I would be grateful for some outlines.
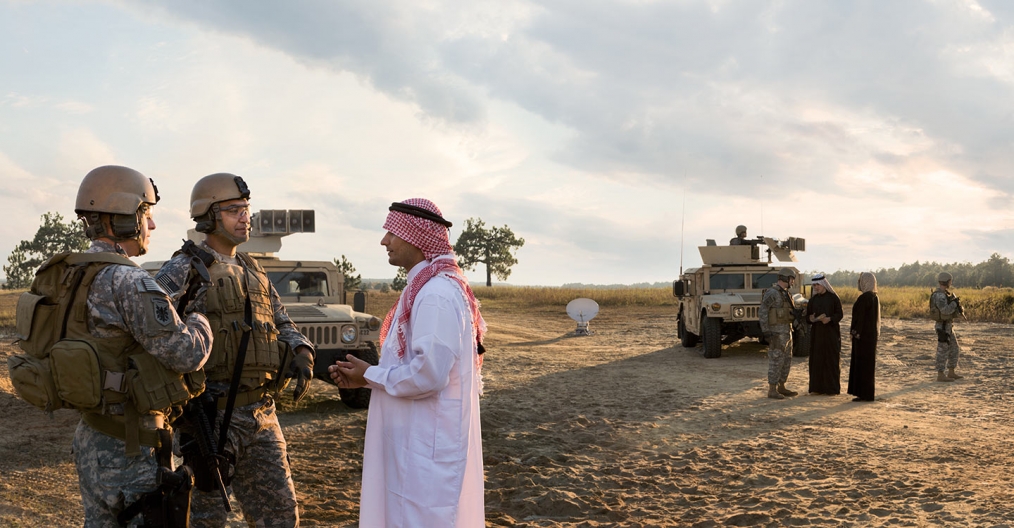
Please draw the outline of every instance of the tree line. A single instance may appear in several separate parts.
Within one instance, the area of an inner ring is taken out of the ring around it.
[[[882,268],[873,270],[879,286],[915,286],[933,288],[937,286],[937,276],[941,271],[952,274],[954,286],[966,288],[1001,287],[1014,287],[1014,266],[1008,258],[994,252],[988,259],[977,264],[967,262],[961,263],[914,262],[910,264],[903,264],[896,268]],[[825,275],[833,286],[856,286],[860,272],[847,270],[841,270]]]

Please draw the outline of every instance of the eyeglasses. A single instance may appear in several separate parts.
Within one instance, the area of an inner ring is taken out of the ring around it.
[[[237,204],[226,207],[220,208],[220,211],[225,214],[227,214],[232,217],[241,217],[245,216],[249,218],[250,216],[251,209],[249,204]]]

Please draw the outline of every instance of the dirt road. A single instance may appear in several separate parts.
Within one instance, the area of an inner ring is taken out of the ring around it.
[[[885,320],[877,366],[877,401],[854,404],[849,396],[800,396],[782,401],[766,399],[766,355],[759,343],[748,341],[727,348],[720,359],[708,359],[675,345],[675,318],[672,308],[605,308],[591,324],[594,336],[570,337],[575,325],[560,309],[485,311],[490,328],[485,368],[486,394],[482,402],[488,526],[859,526],[1014,526],[1014,496],[1011,477],[1014,385],[1011,375],[1014,327],[994,324],[961,324],[958,328],[965,379],[946,384],[933,382],[935,337],[928,321]],[[82,516],[69,445],[78,416],[61,410],[51,418],[13,397],[4,363],[0,371],[0,526],[81,526]],[[297,407],[283,403],[281,419],[289,445],[304,526],[355,526],[365,412],[345,409],[332,386],[317,382],[312,396]],[[807,374],[806,358],[795,359],[788,385],[805,393]],[[849,350],[843,351],[842,377],[847,381]],[[14,352],[4,343],[0,356]]]

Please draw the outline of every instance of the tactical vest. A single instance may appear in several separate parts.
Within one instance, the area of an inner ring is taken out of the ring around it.
[[[791,324],[794,320],[794,315],[793,313],[794,305],[791,297],[785,289],[777,288],[782,301],[781,306],[770,308],[768,312],[768,325],[780,325]]]
[[[109,338],[96,338],[89,333],[87,301],[89,290],[97,274],[109,265],[137,266],[127,258],[107,252],[91,253],[62,253],[51,258],[38,270],[30,290],[19,297],[16,315],[17,343],[25,353],[7,358],[12,384],[21,398],[47,412],[62,408],[72,408],[81,411],[85,421],[103,433],[125,440],[128,453],[138,453],[138,443],[158,447],[158,439],[152,430],[141,430],[140,415],[155,414],[157,423],[164,422],[172,407],[182,403],[204,390],[203,375],[199,373],[184,376],[167,369],[156,359],[141,348],[131,335]],[[110,408],[122,409],[123,415],[109,414]]]
[[[209,380],[220,382],[229,382],[234,372],[243,333],[248,328],[251,332],[240,379],[240,389],[246,391],[263,388],[278,377],[281,361],[277,337],[279,333],[275,326],[270,293],[271,289],[269,280],[265,272],[255,260],[244,253],[237,253],[237,258],[243,265],[232,265],[216,261],[209,269],[211,284],[208,289],[206,311],[214,336],[212,352],[204,368]],[[251,325],[245,323],[245,304],[248,297],[251,305]]]
[[[934,301],[934,297],[938,294],[943,294],[945,297],[948,304],[952,301],[953,295],[948,293],[946,290],[939,288],[931,293],[929,300],[929,309],[930,317],[935,321],[940,322],[944,322],[953,320],[955,314],[946,315],[942,314]]]

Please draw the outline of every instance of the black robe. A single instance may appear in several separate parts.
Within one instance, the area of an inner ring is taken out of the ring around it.
[[[840,374],[840,358],[841,346],[840,323],[844,316],[841,302],[838,296],[830,292],[812,296],[807,306],[807,313],[816,316],[823,314],[832,320],[827,324],[817,321],[810,323],[809,393],[836,395],[841,393]]]
[[[873,292],[863,292],[853,305],[851,329],[852,341],[852,355],[847,392],[862,400],[871,401],[875,399],[875,374],[876,352],[880,322],[880,306],[878,296]]]

